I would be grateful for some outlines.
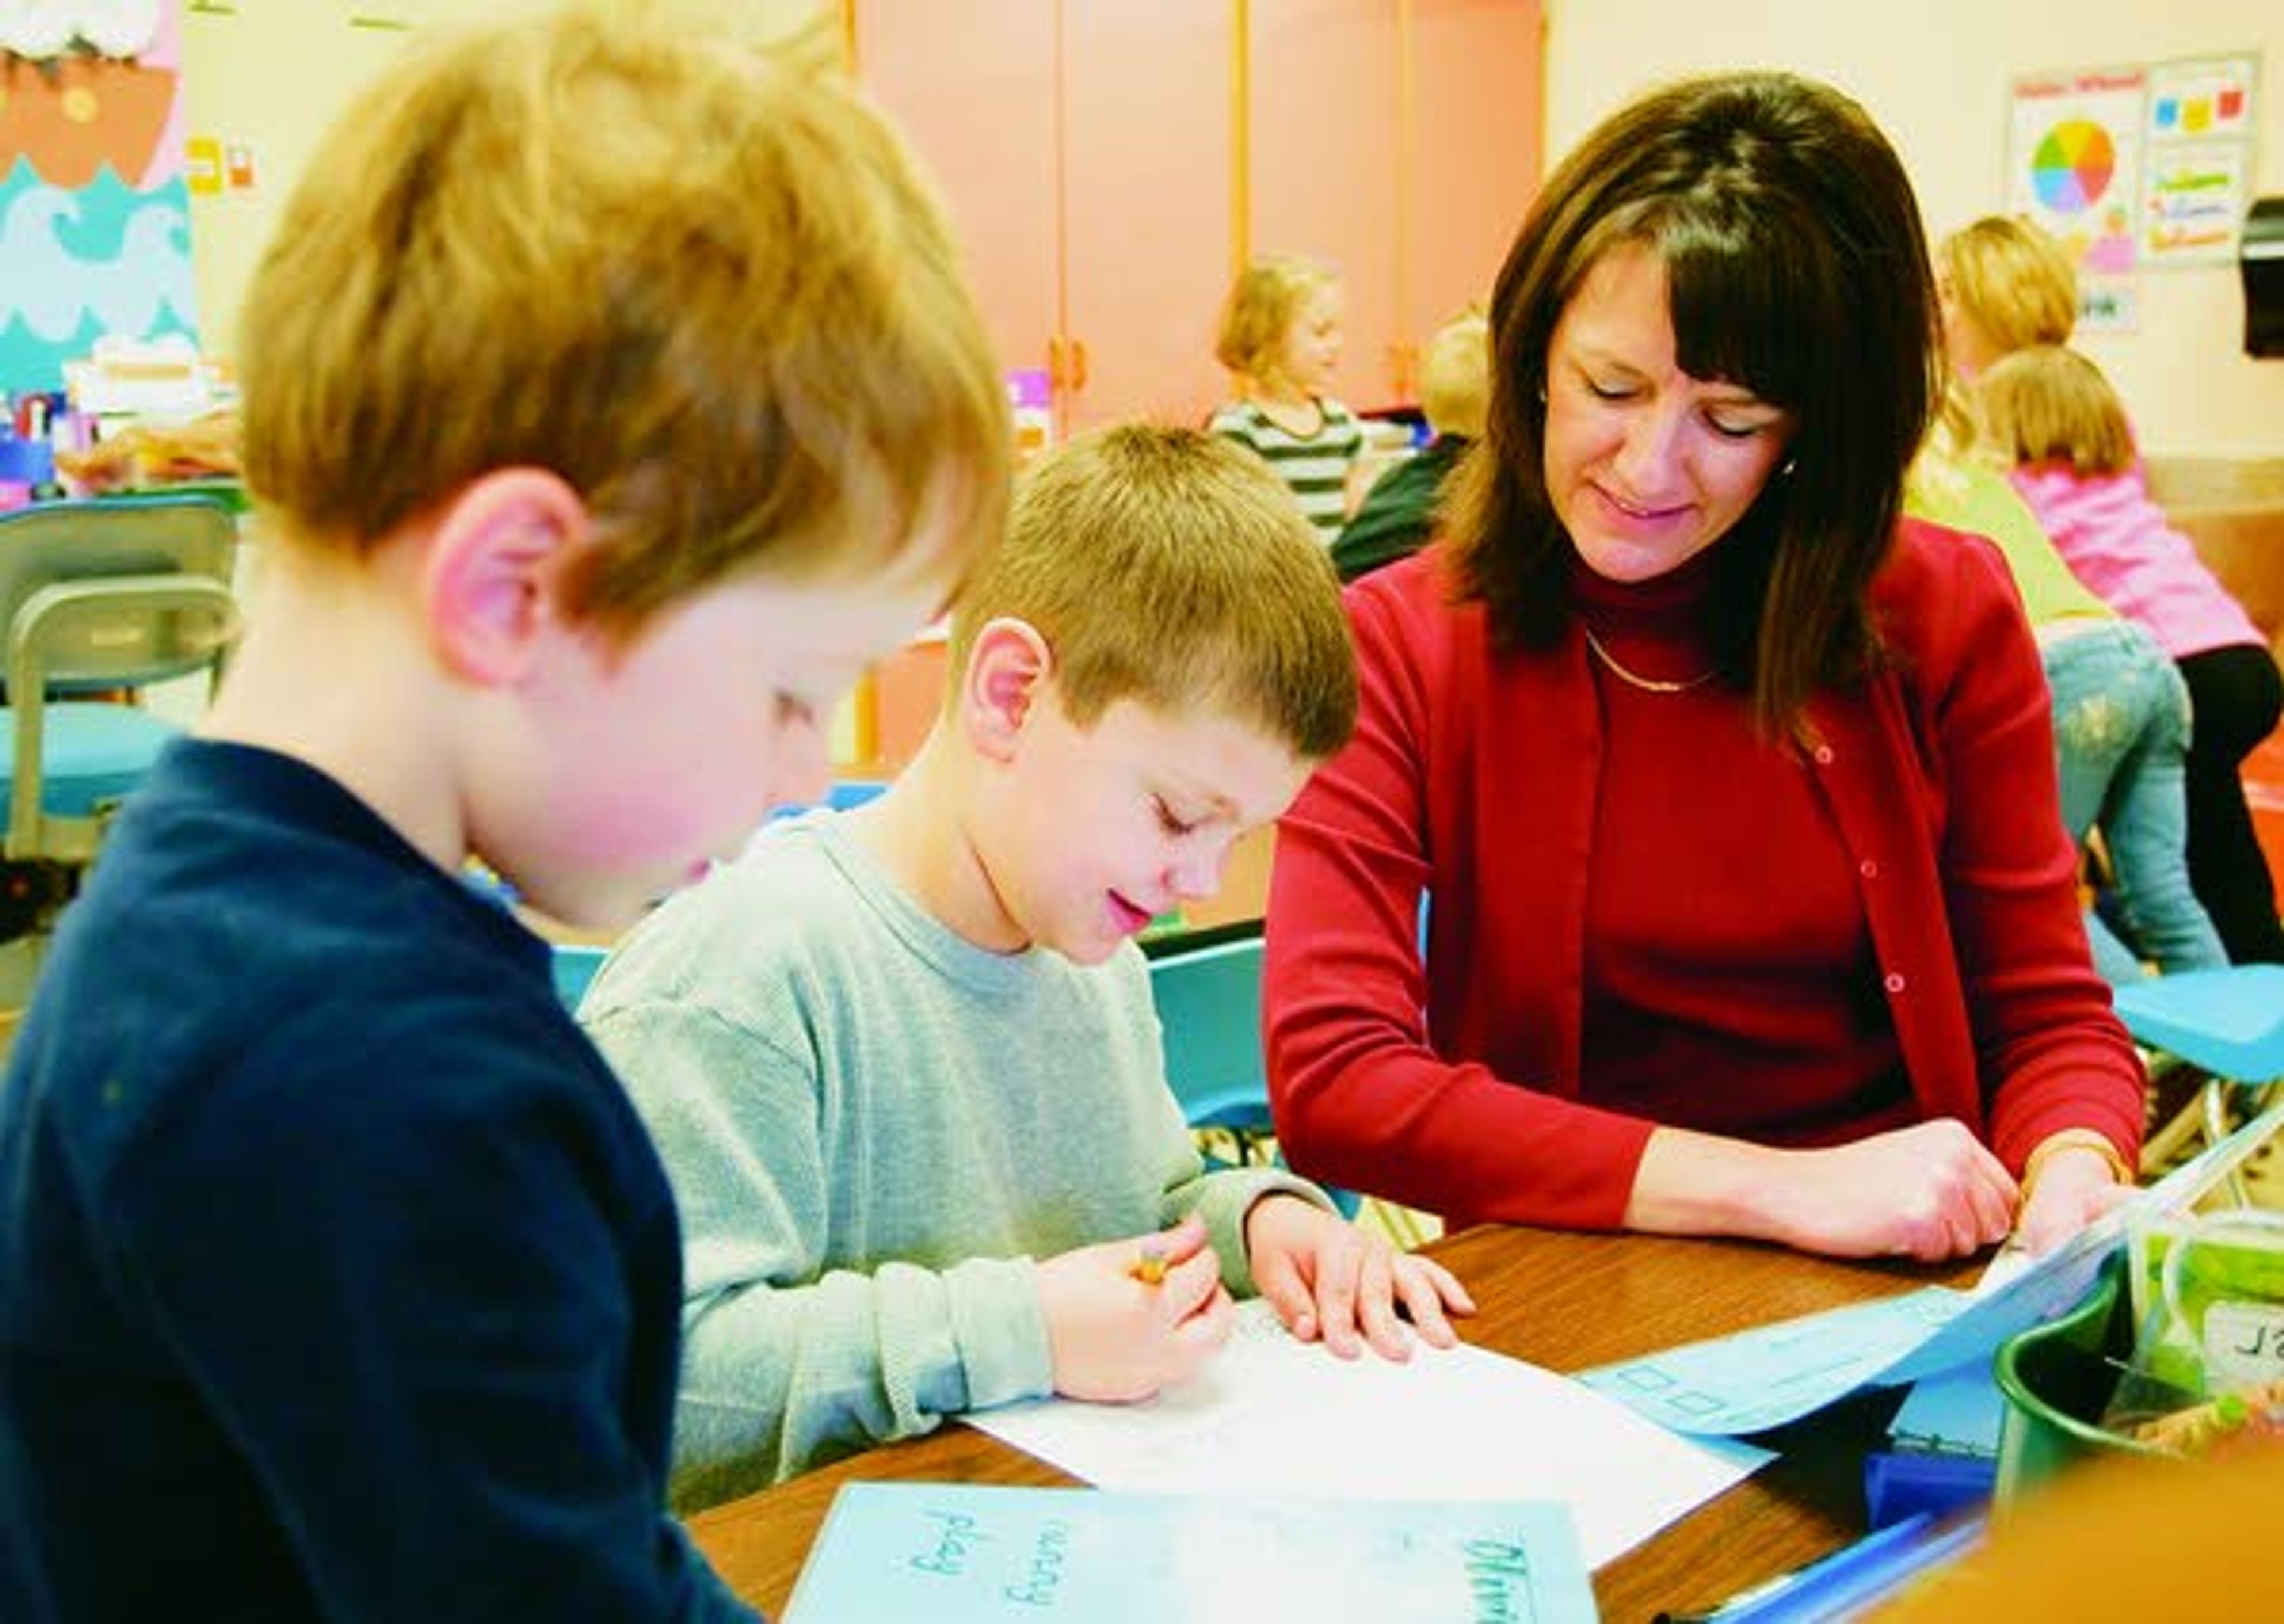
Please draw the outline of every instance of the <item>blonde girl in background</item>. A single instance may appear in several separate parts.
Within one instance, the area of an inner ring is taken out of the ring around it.
[[[2011,217],[1988,215],[1945,238],[1936,250],[1937,290],[1948,358],[1959,379],[1970,382],[2003,356],[2036,345],[2065,345],[2074,331],[2077,310],[2076,270],[2061,245],[2037,226]]]
[[[1210,430],[1254,449],[1294,493],[1303,512],[1327,546],[1338,535],[1349,508],[1351,480],[1365,450],[1365,432],[1356,416],[1330,394],[1341,355],[1343,301],[1339,279],[1321,264],[1298,255],[1271,255],[1255,260],[1236,278],[1224,302],[1216,348],[1216,359],[1233,374],[1238,397],[1212,416]]]
[[[2261,632],[2147,494],[2124,405],[2098,367],[2080,354],[2052,345],[2038,345],[1998,360],[1980,377],[1976,402],[1994,452],[2076,576],[2124,616],[2146,627],[2174,662],[2187,686],[2195,720],[2186,760],[2187,856],[2191,882],[2233,962],[2284,962],[2284,925],[2280,925],[2274,885],[2256,833],[2240,777],[2240,764],[2284,715],[2284,680]]]

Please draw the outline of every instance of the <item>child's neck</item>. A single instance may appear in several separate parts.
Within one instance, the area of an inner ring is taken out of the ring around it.
[[[1312,435],[1322,427],[1325,416],[1318,397],[1288,379],[1277,378],[1256,380],[1251,396],[1255,407],[1272,422],[1302,438]]]
[[[434,668],[387,600],[347,574],[359,566],[325,565],[282,557],[268,559],[260,594],[218,697],[196,730],[202,737],[266,749],[302,761],[343,785],[440,868],[455,871],[468,855],[458,787],[439,775],[443,761],[434,737],[449,721],[441,705],[424,722],[422,697]],[[378,570],[389,566],[375,559],[364,566]]]
[[[974,765],[945,734],[946,722],[939,721],[917,755],[882,795],[847,816],[852,836],[920,910],[969,943],[990,952],[1016,953],[1029,948],[1029,939],[1009,916],[969,832]]]

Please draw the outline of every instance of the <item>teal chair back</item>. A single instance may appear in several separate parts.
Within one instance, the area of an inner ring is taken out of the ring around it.
[[[2227,1136],[2241,1090],[2257,1109],[2284,1079],[2284,964],[2254,964],[2159,976],[2115,990],[2113,1000],[2117,1016],[2139,1044],[2173,1056],[2210,1076],[2199,1097],[2203,1135],[2212,1144]],[[2241,1175],[2232,1175],[2228,1185],[2240,1205],[2250,1199]]]
[[[2120,1019],[2139,1042],[2173,1054],[2216,1076],[2251,1085],[2284,1078],[2284,964],[2256,964],[2155,977],[2116,991],[2113,1001]]]
[[[1193,1128],[1224,1128],[1240,1136],[1267,1136],[1272,1131],[1261,1038],[1262,937],[1254,934],[1193,949],[1176,948],[1149,961],[1153,997],[1158,1012],[1168,1081]]]
[[[551,949],[551,972],[555,992],[566,1010],[575,1012],[583,996],[609,954],[606,947],[555,942]]]
[[[1261,1143],[1273,1137],[1262,1032],[1262,980],[1264,945],[1257,921],[1241,926],[1215,930],[1193,946],[1177,937],[1146,945],[1168,1081],[1192,1129],[1224,1131],[1233,1136],[1242,1159],[1250,1159]],[[1326,1191],[1343,1214],[1353,1218],[1361,1204],[1350,1191]]]

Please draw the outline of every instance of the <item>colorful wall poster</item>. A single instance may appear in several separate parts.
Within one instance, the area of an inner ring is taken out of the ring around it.
[[[22,392],[59,389],[64,361],[87,356],[98,336],[141,339],[196,332],[180,98],[180,0],[57,0],[35,6],[0,0],[0,391]]]
[[[2139,196],[2147,75],[2139,66],[2029,74],[2013,81],[2008,153],[2008,207],[2043,228],[2062,244],[2079,269],[2082,324],[2091,331],[2128,331],[2110,324],[2130,319],[2136,301],[2112,284],[2130,278],[2137,269],[2141,215]]]
[[[2258,54],[2255,53],[2192,59],[2154,64],[2147,71],[2148,127],[2152,139],[2210,140],[2226,138],[2250,140],[2257,135],[2256,109],[2259,66]]]
[[[2144,249],[2147,263],[2153,269],[2187,263],[2234,263],[2250,195],[2251,146],[2244,143],[2181,143],[2151,146],[2144,197]]]
[[[2233,262],[2252,192],[2257,122],[2258,55],[2247,53],[2153,64],[2147,74],[2147,171],[2143,193],[2143,251],[2149,266]]]

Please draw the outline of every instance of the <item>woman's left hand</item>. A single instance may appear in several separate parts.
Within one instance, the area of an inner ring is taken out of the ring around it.
[[[1459,1340],[1447,1316],[1472,1314],[1475,1304],[1453,1275],[1434,1261],[1398,1251],[1387,1240],[1295,1196],[1274,1193],[1254,1203],[1244,1224],[1250,1267],[1255,1286],[1298,1340],[1321,1339],[1340,1358],[1357,1358],[1366,1344],[1386,1359],[1400,1361],[1410,1357],[1412,1330],[1435,1347],[1452,1347]]]
[[[2050,1251],[2131,1197],[2133,1190],[2117,1181],[2108,1160],[2093,1149],[2075,1146],[2060,1149],[2044,1160],[2015,1222],[2015,1233],[2024,1249],[2035,1255]]]

